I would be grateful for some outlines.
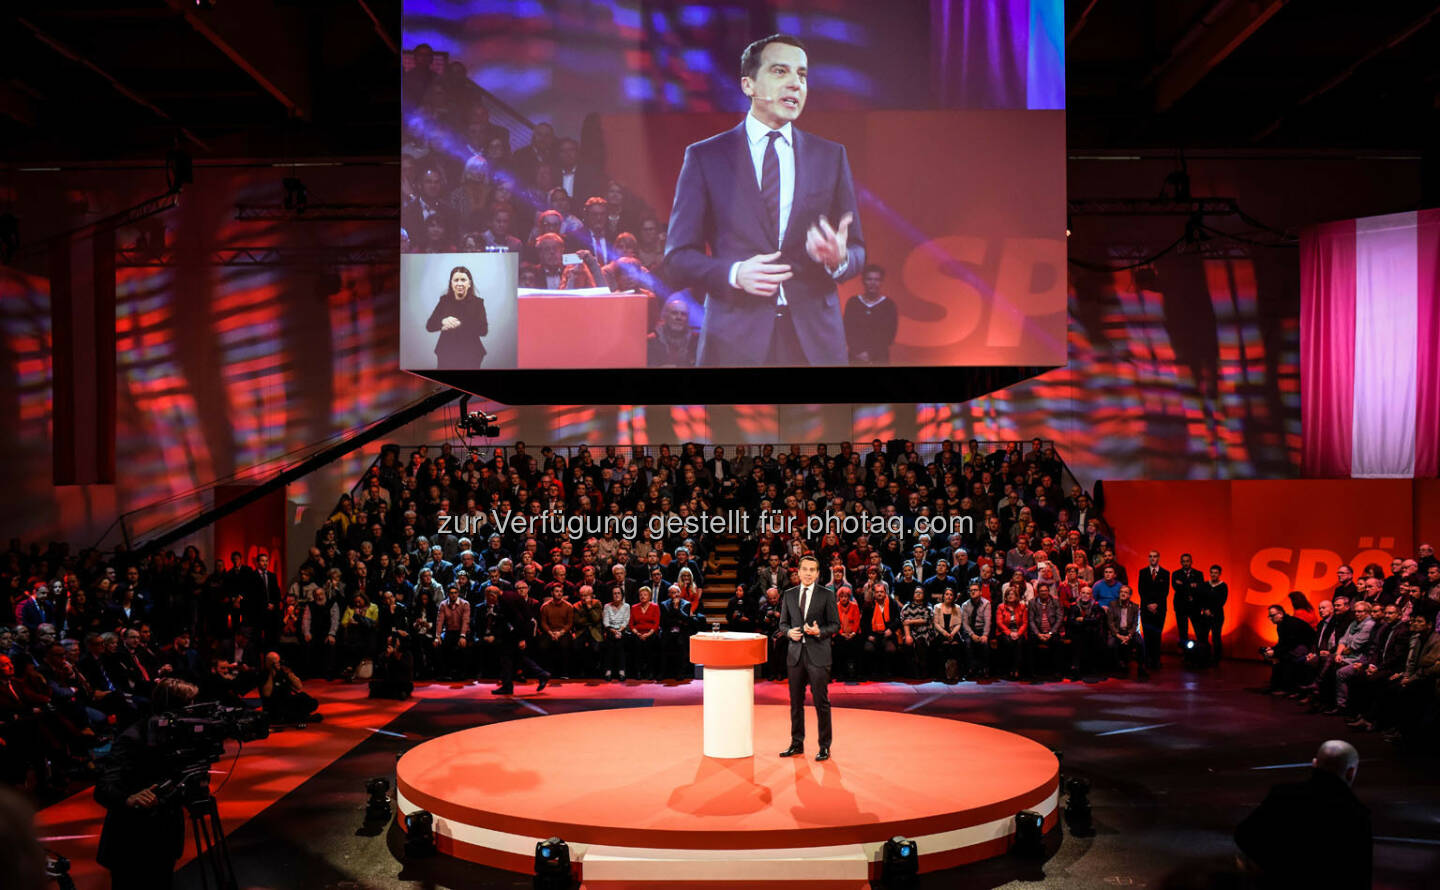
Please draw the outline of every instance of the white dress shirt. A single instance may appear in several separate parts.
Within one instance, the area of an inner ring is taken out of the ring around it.
[[[794,198],[795,166],[792,125],[787,122],[778,131],[781,135],[774,142],[779,164],[779,182],[780,188],[777,250],[783,242],[787,231]],[[750,113],[745,117],[745,131],[758,186],[763,190],[763,171],[764,157],[769,141],[767,137],[772,129]],[[738,269],[740,262],[731,265],[729,280],[731,286],[738,288]],[[783,284],[777,291],[776,305],[781,307],[787,304]],[[837,278],[843,275],[848,266],[848,256],[831,275]]]

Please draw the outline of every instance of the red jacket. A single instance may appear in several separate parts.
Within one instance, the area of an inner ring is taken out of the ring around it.
[[[636,633],[658,630],[660,622],[660,609],[653,601],[647,604],[636,604],[631,607],[630,614],[630,629]]]
[[[1022,637],[1027,630],[1028,614],[1024,605],[1018,603],[1014,604],[1002,602],[996,610],[996,622],[1000,633],[1008,634],[1013,631],[1018,631]]]

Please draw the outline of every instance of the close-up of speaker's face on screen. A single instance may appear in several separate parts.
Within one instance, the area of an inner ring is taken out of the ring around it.
[[[977,0],[790,2],[658,3],[622,0],[552,4],[406,0],[402,65],[402,366],[421,373],[447,371],[683,368],[1057,366],[1065,363],[1066,290],[1063,5],[1059,0]]]

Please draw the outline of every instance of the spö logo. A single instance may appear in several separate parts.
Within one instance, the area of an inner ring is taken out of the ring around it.
[[[1357,576],[1367,564],[1378,563],[1388,572],[1395,547],[1395,538],[1391,536],[1378,537],[1363,536],[1357,539],[1357,551],[1347,559],[1336,551],[1320,548],[1306,548],[1268,547],[1255,551],[1249,563],[1250,584],[1246,592],[1246,603],[1267,605],[1281,599],[1291,591],[1300,591],[1313,601],[1312,592],[1330,591],[1336,583],[1335,572],[1341,565],[1349,565]]]

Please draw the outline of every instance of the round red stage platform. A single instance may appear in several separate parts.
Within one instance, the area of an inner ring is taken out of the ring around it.
[[[701,752],[702,717],[699,706],[603,710],[514,720],[453,733],[420,744],[402,757],[397,766],[397,799],[401,814],[427,809],[435,818],[437,846],[451,856],[530,874],[536,841],[555,835],[567,841],[588,885],[639,882],[693,883],[798,880],[848,886],[869,877],[885,840],[899,834],[917,841],[922,872],[947,868],[1004,853],[1010,842],[1017,812],[1033,810],[1044,816],[1047,831],[1055,823],[1059,761],[1046,747],[1016,734],[948,719],[872,710],[834,709],[834,754],[829,762],[814,763],[813,708],[807,707],[810,740],[806,756],[785,759],[768,752],[737,760],[706,759]],[[754,710],[757,751],[779,751],[789,743],[788,707],[760,706]]]

